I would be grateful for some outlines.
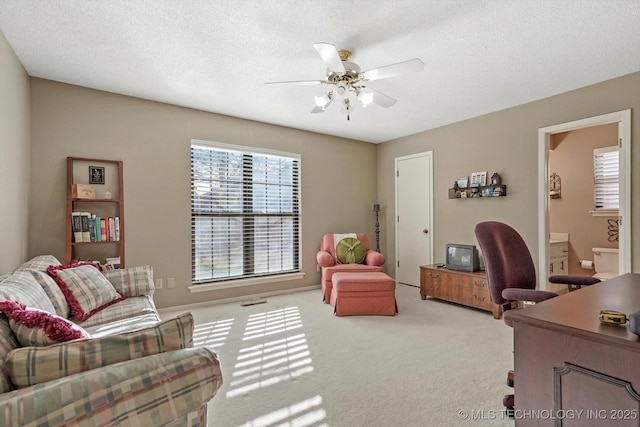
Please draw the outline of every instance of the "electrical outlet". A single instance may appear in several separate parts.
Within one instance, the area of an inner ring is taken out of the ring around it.
[[[162,289],[163,287],[163,279],[161,278],[157,278],[159,279],[155,279],[155,288],[158,289]]]
[[[167,281],[167,287],[171,289],[174,288],[174,278],[168,278]]]

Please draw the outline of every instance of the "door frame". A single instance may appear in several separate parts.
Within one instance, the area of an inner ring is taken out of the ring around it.
[[[619,224],[619,240],[618,245],[620,249],[619,266],[620,275],[631,271],[631,133],[631,110],[627,109],[602,115],[559,124],[538,129],[538,207],[539,269],[538,280],[540,289],[547,289],[549,242],[549,160],[550,138],[553,134],[590,127],[614,123],[618,123],[619,166],[620,180],[619,187],[620,193]]]
[[[400,243],[399,240],[399,223],[398,219],[399,207],[398,187],[399,183],[398,177],[399,171],[398,167],[400,162],[404,160],[409,160],[413,158],[426,157],[429,165],[429,178],[431,186],[428,190],[428,202],[429,220],[427,226],[430,234],[429,243],[429,248],[430,256],[427,264],[433,264],[434,257],[433,214],[433,207],[434,171],[433,152],[431,149],[430,151],[422,152],[404,156],[396,157],[394,160],[395,172],[394,170],[395,182],[395,206],[396,220],[394,221],[395,227],[395,252],[396,264],[394,267],[395,271],[396,283],[398,283],[397,276],[398,278],[397,269]]]

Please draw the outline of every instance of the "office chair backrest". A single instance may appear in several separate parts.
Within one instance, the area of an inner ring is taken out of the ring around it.
[[[491,301],[495,304],[505,304],[509,301],[502,297],[502,291],[506,288],[513,288],[536,289],[535,267],[530,253],[526,244],[518,232],[507,224],[494,221],[488,221],[477,224],[475,228],[475,234],[483,255]]]

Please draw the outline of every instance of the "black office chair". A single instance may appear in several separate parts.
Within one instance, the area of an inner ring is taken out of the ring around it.
[[[534,263],[527,246],[520,234],[509,225],[494,221],[488,221],[477,224],[475,228],[475,234],[483,255],[490,298],[493,303],[503,306],[503,320],[508,326],[513,326],[511,315],[513,310],[522,306],[518,303],[522,301],[538,303],[559,295],[555,293],[536,289],[537,282]],[[556,276],[554,283],[562,283],[577,289],[583,286],[595,283],[600,280],[588,276]],[[504,396],[503,403],[509,414],[513,416],[514,400],[513,393]],[[507,381],[509,386],[513,386],[514,374],[510,370]]]

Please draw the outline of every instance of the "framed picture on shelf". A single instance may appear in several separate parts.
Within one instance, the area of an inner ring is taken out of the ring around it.
[[[486,186],[487,174],[486,170],[485,172],[475,172],[471,174],[471,186],[474,187],[482,186]]]
[[[467,188],[468,184],[468,176],[464,176],[466,177],[461,177],[457,179],[457,183],[459,188]]]
[[[94,166],[89,166],[89,183],[92,184],[104,184],[105,182],[105,169],[104,167]]]

